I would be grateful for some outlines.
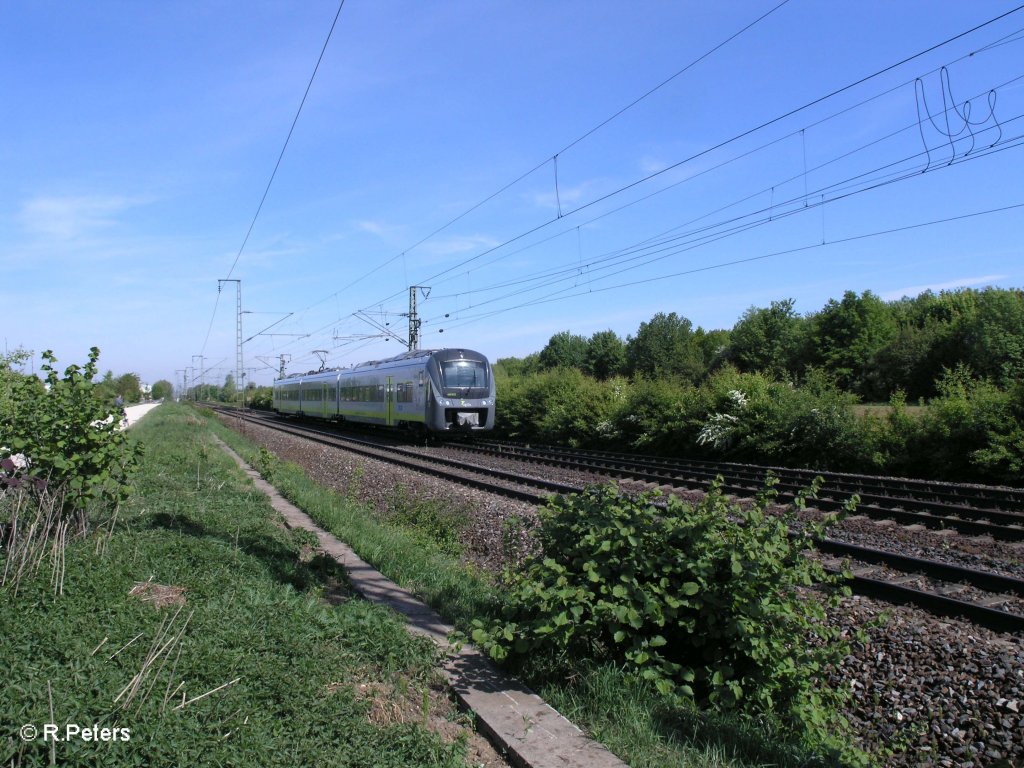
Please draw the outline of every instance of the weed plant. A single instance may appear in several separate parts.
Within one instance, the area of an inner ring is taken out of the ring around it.
[[[654,505],[654,496],[626,497],[613,485],[550,501],[537,532],[539,551],[517,572],[506,572],[507,599],[500,619],[473,621],[472,639],[498,660],[511,658],[527,669],[561,679],[573,675],[581,664],[609,662],[624,666],[682,709],[693,704],[728,715],[734,713],[773,722],[780,730],[830,753],[859,757],[844,747],[845,720],[838,714],[843,697],[821,681],[850,650],[826,620],[825,607],[849,592],[840,586],[842,577],[828,575],[818,562],[804,556],[824,527],[814,523],[790,533],[805,495],[783,516],[767,513],[776,496],[770,489],[747,509],[725,499],[717,482],[697,505],[669,497],[662,508]],[[818,596],[807,592],[811,586],[825,587]],[[805,494],[814,495],[820,480]]]

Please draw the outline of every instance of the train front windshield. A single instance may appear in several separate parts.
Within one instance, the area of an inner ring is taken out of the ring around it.
[[[441,364],[444,388],[488,388],[489,384],[486,364],[480,361],[460,360],[445,361]]]

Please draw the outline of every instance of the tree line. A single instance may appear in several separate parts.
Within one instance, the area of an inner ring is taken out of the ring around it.
[[[746,310],[731,329],[703,330],[675,313],[659,313],[624,340],[610,330],[587,337],[565,332],[554,335],[539,353],[497,361],[498,429],[517,438],[687,456],[853,471],[862,471],[1017,484],[1024,464],[1024,290],[987,288],[955,290],[886,302],[870,292],[848,292],[813,313],[798,315],[790,298]],[[890,407],[871,410],[861,405],[882,402]]]
[[[802,315],[796,312],[794,299],[784,299],[746,310],[731,329],[704,330],[676,313],[658,313],[625,340],[609,329],[586,337],[566,331],[553,336],[541,351],[521,359],[512,358],[499,361],[510,375],[535,373],[560,367],[575,368],[601,381],[616,377],[670,379],[697,385],[726,364],[746,373],[761,373],[778,380],[800,382],[812,368],[824,371],[842,390],[856,395],[866,402],[884,402],[899,391],[912,401],[937,395],[942,372],[966,365],[974,376],[1005,388],[1024,377],[1024,290],[987,288],[923,293],[916,297],[886,302],[868,290],[860,294],[848,290],[840,300],[830,299],[821,310]]]

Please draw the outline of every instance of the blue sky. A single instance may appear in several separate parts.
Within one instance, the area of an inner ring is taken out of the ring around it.
[[[789,297],[806,313],[846,290],[871,290],[885,298],[962,286],[1024,286],[1021,238],[1024,196],[1024,9],[928,52],[934,46],[1015,9],[1015,2],[824,0],[697,2],[346,1],[251,235],[246,238],[337,11],[337,2],[68,2],[13,0],[0,4],[0,251],[3,339],[7,348],[54,349],[61,364],[84,362],[89,346],[101,347],[101,369],[181,382],[180,370],[202,362],[217,383],[235,366],[235,285],[218,295],[218,279],[241,279],[247,379],[269,384],[282,354],[290,372],[320,367],[316,349],[334,366],[400,353],[410,284],[430,287],[419,295],[423,347],[473,347],[494,359],[539,351],[553,333],[614,330],[624,338],[657,312],[675,312],[706,328],[730,327],[746,308]]]

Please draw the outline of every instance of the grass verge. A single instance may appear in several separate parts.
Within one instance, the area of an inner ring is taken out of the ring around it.
[[[21,582],[18,591],[0,591],[0,664],[6,680],[0,691],[0,765],[212,765],[465,766],[465,744],[447,742],[417,721],[381,717],[382,699],[406,697],[423,704],[423,720],[427,721],[436,654],[430,641],[409,636],[392,613],[344,595],[345,573],[330,560],[301,558],[305,538],[280,527],[268,502],[211,441],[209,424],[186,408],[165,404],[132,431],[146,449],[133,497],[122,510],[113,534],[92,534],[66,544],[62,595],[56,597],[46,571]],[[321,599],[327,584],[341,589],[331,606]],[[11,513],[0,498],[0,524]],[[50,723],[61,741],[43,737]]]
[[[749,766],[808,766],[824,764],[805,746],[788,742],[765,725],[672,706],[648,684],[613,666],[592,667],[582,663],[576,676],[555,678],[540,667],[524,670],[526,679],[550,703],[635,768],[654,768],[658,766],[690,766],[696,768],[745,768]],[[375,519],[372,513],[351,500],[310,480],[301,468],[294,464],[273,462],[246,438],[207,415],[213,430],[251,464],[259,468],[283,495],[309,514],[320,525],[348,543],[367,562],[438,610],[443,616],[465,632],[471,620],[496,614],[501,591],[488,577],[459,562],[443,545],[431,544],[419,531],[410,531]]]

